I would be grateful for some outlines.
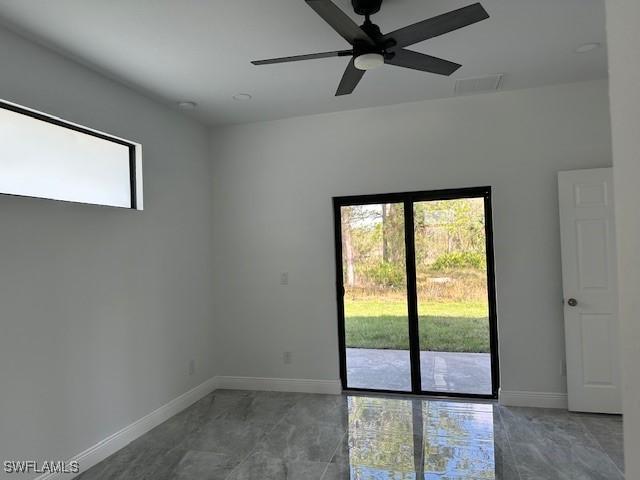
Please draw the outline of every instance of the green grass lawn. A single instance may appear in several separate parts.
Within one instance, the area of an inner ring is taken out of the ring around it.
[[[489,352],[489,324],[486,304],[479,302],[424,302],[419,305],[419,329],[421,350],[457,352]],[[346,347],[359,348],[409,349],[406,304],[405,300],[391,299],[350,299],[345,296]]]

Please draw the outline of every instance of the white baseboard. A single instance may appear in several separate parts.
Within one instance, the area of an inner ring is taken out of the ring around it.
[[[549,408],[566,409],[568,405],[567,394],[563,393],[545,392],[517,391],[506,391],[501,389],[499,393],[499,403],[506,406],[517,406],[528,407]]]
[[[275,378],[251,377],[219,376],[217,379],[217,388],[224,389],[271,391],[309,393],[328,394],[339,394],[343,391],[339,380],[323,380],[301,379]]]
[[[102,461],[128,444],[199,400],[217,388],[217,377],[213,377],[129,425],[73,457],[67,462],[78,461],[81,473]],[[54,473],[40,475],[35,480],[69,480],[78,474],[68,474]]]

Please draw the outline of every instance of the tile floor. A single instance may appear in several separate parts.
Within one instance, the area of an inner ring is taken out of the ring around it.
[[[393,480],[480,479],[551,480],[622,479],[622,427],[620,417],[571,414],[566,411],[504,407],[493,404],[420,399],[404,397],[343,396],[218,390],[169,420],[78,477],[83,480],[145,479],[214,480]]]

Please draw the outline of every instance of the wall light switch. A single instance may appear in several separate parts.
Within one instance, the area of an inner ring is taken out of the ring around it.
[[[282,272],[280,276],[280,284],[283,285],[288,285],[289,283],[289,273],[287,272]]]

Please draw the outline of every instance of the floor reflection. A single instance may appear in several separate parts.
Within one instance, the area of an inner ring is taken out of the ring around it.
[[[353,396],[348,398],[349,424],[344,455],[352,480],[400,480],[423,479],[428,480],[457,478],[496,479],[496,451],[494,433],[494,405],[439,401],[426,402],[410,399],[390,399],[370,397]]]

